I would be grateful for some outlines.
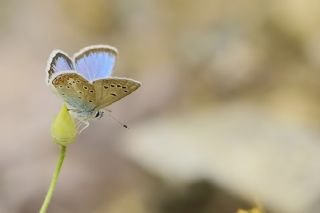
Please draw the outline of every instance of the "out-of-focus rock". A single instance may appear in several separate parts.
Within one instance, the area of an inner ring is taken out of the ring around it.
[[[320,210],[317,201],[320,196],[319,190],[320,186],[320,160],[319,156],[320,148],[319,140],[320,135],[302,127],[276,121],[273,117],[261,108],[248,105],[236,105],[213,110],[209,108],[195,111],[187,114],[180,113],[159,119],[149,120],[128,134],[127,138],[130,142],[124,147],[128,155],[137,163],[150,172],[169,181],[178,182],[188,182],[199,179],[208,179],[217,184],[249,199],[258,199],[265,205],[278,212],[298,213],[307,212],[316,212]]]
[[[123,213],[127,212],[136,213],[146,213],[148,212],[146,208],[145,201],[145,200],[141,191],[137,190],[128,191],[128,192],[124,194],[113,200],[113,202],[108,204],[104,206],[99,207],[94,213],[106,213],[104,212],[113,213]]]

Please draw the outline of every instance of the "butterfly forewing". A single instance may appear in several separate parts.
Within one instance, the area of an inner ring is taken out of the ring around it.
[[[90,46],[79,51],[79,53],[75,54],[74,58],[75,68],[77,72],[84,76],[87,80],[91,82],[98,79],[110,77],[116,60],[117,52],[115,48],[105,45],[98,45],[94,46]]]
[[[48,84],[50,80],[54,74],[62,73],[68,71],[72,70],[74,69],[72,60],[64,53],[63,52],[59,50],[56,50],[51,53],[51,57],[49,59],[47,67],[47,75],[48,73],[47,80]]]
[[[110,78],[106,79],[103,79],[95,81],[93,83],[94,88],[96,92],[96,97],[97,109],[101,109],[119,100],[128,95],[140,87],[141,84],[138,82],[130,79],[120,78]]]
[[[94,87],[85,79],[81,76],[76,73],[69,72],[69,73],[60,74],[53,79],[52,82],[53,87],[55,88],[58,95],[66,102],[70,109],[79,112],[88,112],[93,110],[96,106],[96,100]]]

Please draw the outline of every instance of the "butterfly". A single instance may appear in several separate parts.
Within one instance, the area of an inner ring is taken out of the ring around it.
[[[116,48],[106,45],[93,45],[82,49],[71,58],[67,54],[60,50],[54,50],[50,55],[47,65],[46,71],[47,75],[46,82],[52,89],[56,95],[64,101],[68,109],[75,118],[81,122],[85,123],[85,128],[89,125],[89,121],[102,117],[104,112],[103,109],[133,92],[141,86],[141,82],[126,78],[111,77],[118,53]]]

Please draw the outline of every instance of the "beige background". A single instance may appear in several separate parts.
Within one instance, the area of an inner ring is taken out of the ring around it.
[[[120,55],[113,75],[132,78],[142,82],[143,86],[136,92],[110,107],[114,116],[130,126],[129,130],[122,128],[108,116],[91,124],[78,138],[77,142],[69,147],[67,156],[49,212],[107,213],[180,213],[235,212],[237,208],[250,206],[255,199],[272,212],[319,212],[320,184],[319,130],[320,124],[320,27],[319,2],[310,0],[256,1],[251,0],[237,1],[207,0],[192,1],[128,0],[72,0],[44,1],[40,0],[20,1],[0,0],[0,59],[1,81],[0,86],[1,108],[0,186],[0,212],[20,213],[37,212],[45,195],[58,154],[58,147],[50,141],[50,123],[62,104],[45,84],[45,70],[47,58],[53,49],[61,49],[71,55],[83,47],[93,44],[107,44],[117,47]]]

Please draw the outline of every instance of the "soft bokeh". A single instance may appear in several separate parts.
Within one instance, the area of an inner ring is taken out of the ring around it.
[[[211,212],[232,213],[240,209],[248,209],[258,200],[267,212],[282,213],[320,212],[320,27],[320,2],[309,0],[230,1],[214,0],[185,1],[181,0],[59,0],[55,1],[43,0],[15,1],[0,0],[0,26],[1,112],[0,187],[0,212],[29,213],[37,212],[45,195],[58,155],[58,146],[51,141],[50,125],[63,103],[52,93],[45,83],[45,70],[47,58],[53,49],[61,49],[71,55],[85,46],[95,44],[108,44],[116,47],[120,53],[114,75],[136,79],[144,84],[139,90],[110,107],[112,115],[129,126],[128,130],[123,128],[107,114],[103,119],[92,123],[78,138],[76,143],[70,145],[57,187],[49,211],[63,213],[207,213]]]

